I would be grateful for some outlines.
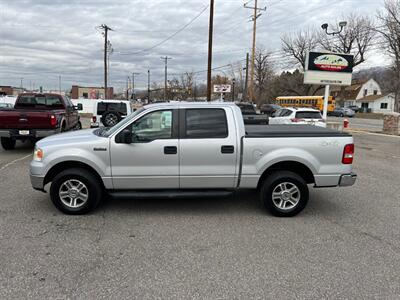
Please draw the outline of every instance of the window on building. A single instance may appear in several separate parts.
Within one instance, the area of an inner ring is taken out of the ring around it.
[[[364,97],[367,96],[368,92],[368,89],[364,89]]]
[[[373,93],[375,95],[379,94],[378,93],[378,90],[374,90]]]
[[[388,107],[388,103],[381,103],[380,106],[381,109],[387,109]]]
[[[367,102],[363,102],[361,105],[362,108],[368,108],[369,107],[369,103]]]
[[[83,98],[87,99],[88,97],[88,93],[86,92],[83,93]]]

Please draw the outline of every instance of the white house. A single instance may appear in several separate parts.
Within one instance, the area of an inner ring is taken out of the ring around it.
[[[394,110],[394,106],[395,100],[394,93],[390,93],[392,94],[382,95],[370,95],[357,100],[356,101],[356,105],[359,107],[363,107],[371,109],[371,112],[376,113],[386,113],[393,112]]]
[[[365,81],[355,81],[352,85],[345,88],[345,99],[344,103],[345,107],[350,106],[357,106],[361,108],[369,109],[373,112],[378,113],[385,113],[394,111],[394,95],[392,94],[383,95],[380,86],[374,79],[370,79]],[[333,96],[340,99],[341,91],[340,87],[334,87],[331,94]]]

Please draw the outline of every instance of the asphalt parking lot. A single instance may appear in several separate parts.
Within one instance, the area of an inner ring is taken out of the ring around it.
[[[400,163],[400,138],[356,133],[356,156],[354,168],[359,177],[355,187],[311,190],[311,199],[305,211],[295,218],[281,219],[270,216],[259,208],[256,193],[244,192],[226,199],[162,200],[106,200],[95,213],[85,216],[66,216],[56,210],[46,195],[31,188],[27,173],[32,145],[19,144],[15,151],[0,151],[0,182],[1,186],[0,219],[0,299],[37,298],[81,298],[85,299],[116,298],[152,299],[156,298],[235,299],[270,298],[334,299],[389,298],[400,298],[400,199],[399,193]]]

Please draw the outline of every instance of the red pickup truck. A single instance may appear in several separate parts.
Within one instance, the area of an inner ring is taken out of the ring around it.
[[[69,130],[77,130],[82,128],[78,111],[82,109],[82,105],[74,106],[69,98],[56,94],[46,93],[42,94],[30,93],[19,94],[13,109],[0,110],[0,134],[2,147],[6,150],[10,150],[14,148],[17,140],[30,140],[34,142],[41,138]]]

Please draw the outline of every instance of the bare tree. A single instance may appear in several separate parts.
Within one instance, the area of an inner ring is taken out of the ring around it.
[[[292,34],[288,34],[284,35],[281,39],[282,43],[282,50],[290,59],[294,67],[300,66],[304,72],[307,52],[311,51],[316,49],[319,44],[319,38],[315,31],[311,31],[309,28],[305,30],[301,30],[296,33]]]
[[[375,33],[373,29],[373,21],[368,17],[354,14],[350,14],[343,19],[348,20],[346,27],[339,34],[332,36],[328,36],[325,32],[321,32],[320,37],[320,44],[324,49],[335,52],[350,54],[354,55],[354,67],[355,67],[366,61],[366,55],[370,48],[372,39],[374,38]],[[340,104],[343,105],[345,98],[345,87],[342,85],[340,93]],[[333,31],[339,31],[337,26],[333,26]]]
[[[350,14],[344,19],[349,21],[340,34],[329,36],[321,31],[319,43],[322,48],[335,52],[350,54],[354,55],[354,67],[366,61],[366,54],[370,48],[372,39],[374,38],[375,33],[373,29],[373,21],[368,17],[354,14]],[[333,31],[338,31],[337,26],[333,26]]]
[[[265,94],[267,89],[268,81],[270,81],[274,74],[273,66],[270,58],[271,56],[269,52],[262,48],[256,49],[255,62],[255,86],[257,90],[257,98],[259,103],[266,95]]]
[[[382,46],[382,50],[386,51],[391,56],[393,60],[393,64],[391,68],[393,78],[391,86],[395,96],[395,105],[394,110],[398,112],[400,109],[399,101],[400,97],[400,0],[386,0],[384,6],[384,11],[378,12],[378,16],[377,16],[381,26],[374,29],[375,31],[379,33],[383,40]]]
[[[190,97],[193,96],[194,82],[194,73],[192,72],[185,72],[181,77],[180,87],[181,89],[181,98],[182,100],[186,100]]]

